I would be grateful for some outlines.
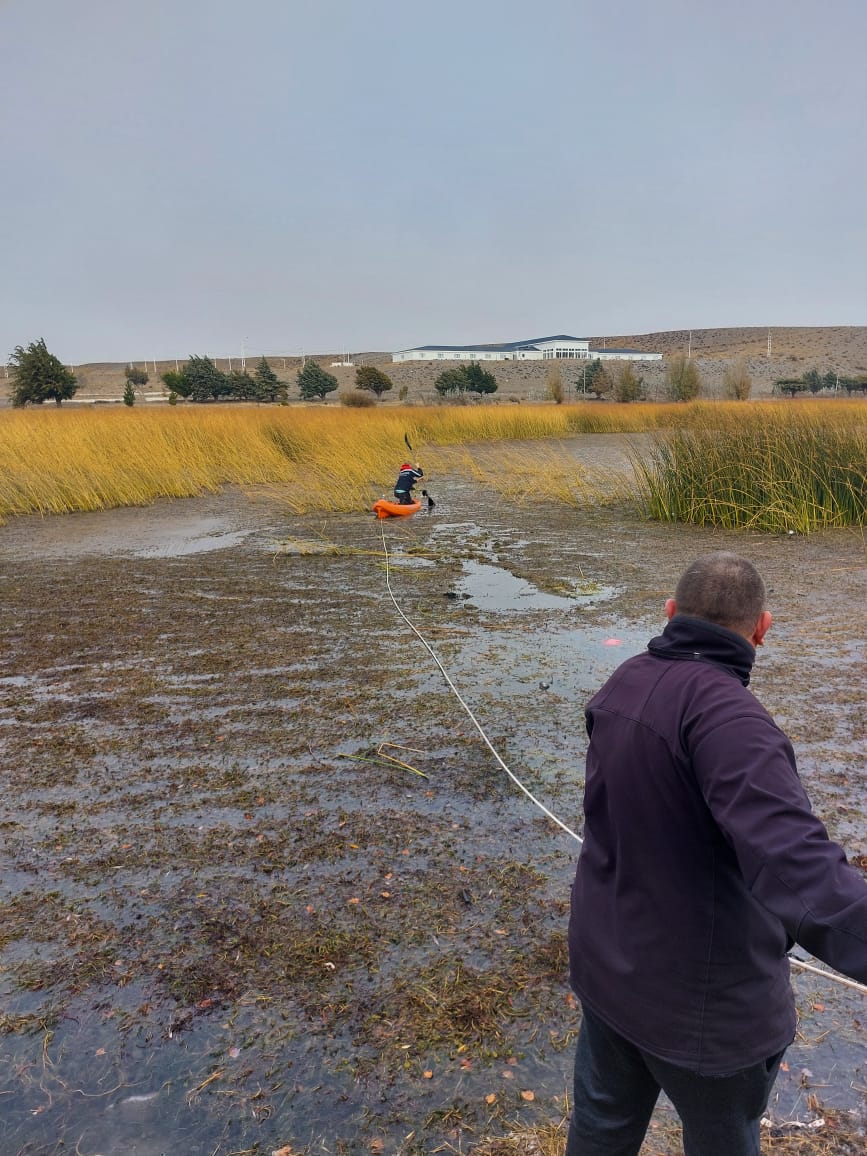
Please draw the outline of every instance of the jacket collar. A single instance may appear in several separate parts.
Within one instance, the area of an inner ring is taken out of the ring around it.
[[[745,686],[749,684],[751,670],[755,660],[755,649],[745,638],[725,628],[702,619],[686,615],[676,614],[667,624],[661,636],[654,637],[648,644],[648,651],[655,656],[668,659],[700,661],[721,667],[737,679]]]

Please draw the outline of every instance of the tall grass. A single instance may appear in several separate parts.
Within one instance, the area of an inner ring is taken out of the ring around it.
[[[816,402],[797,407],[762,407],[706,410],[692,426],[676,429],[659,438],[649,456],[635,459],[637,481],[636,494],[650,518],[712,526],[806,533],[816,529],[864,523],[867,498],[867,407],[862,404],[835,406]]]
[[[432,456],[436,475],[454,474],[475,479],[483,488],[491,490],[514,502],[541,502],[574,507],[631,498],[632,491],[629,474],[585,465],[574,446],[560,440],[547,439],[531,441],[500,442],[483,445],[449,447],[437,450]]]
[[[51,513],[145,504],[159,497],[182,497],[215,490],[227,482],[248,483],[290,479],[296,467],[250,423],[235,423],[227,411],[177,415],[164,412],[93,412],[53,411],[3,413],[0,423],[0,517],[34,512]]]
[[[146,504],[160,497],[185,497],[226,486],[278,484],[285,501],[296,511],[360,509],[390,489],[403,456],[420,458],[427,469],[461,471],[516,500],[532,498],[569,503],[612,496],[612,480],[590,475],[564,443],[574,434],[656,431],[661,439],[652,457],[638,460],[638,498],[651,516],[712,521],[726,525],[762,525],[756,510],[798,510],[791,528],[863,519],[865,402],[727,403],[684,405],[491,405],[357,409],[316,407],[177,407],[104,410],[0,410],[0,520],[17,514],[60,512]],[[497,442],[488,460],[467,448]]]
[[[102,410],[47,409],[0,411],[0,520],[24,513],[52,513],[146,504],[160,497],[183,497],[216,490],[226,484],[281,484],[290,507],[300,512],[313,509],[350,510],[364,506],[391,487],[400,461],[409,454],[403,438],[408,435],[417,455],[429,455],[433,446],[460,445],[472,442],[563,437],[578,430],[577,409],[599,408],[587,428],[615,430],[634,428],[637,418],[613,407],[496,406],[358,410],[307,407],[265,408],[221,407]]]

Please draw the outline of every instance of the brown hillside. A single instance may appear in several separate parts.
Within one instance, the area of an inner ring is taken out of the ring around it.
[[[589,340],[594,347],[631,348],[668,355],[690,351],[702,374],[704,396],[720,396],[724,369],[734,357],[746,356],[753,383],[753,397],[770,396],[775,378],[800,376],[805,370],[815,367],[823,373],[830,369],[850,375],[867,373],[867,327],[843,327],[725,328],[592,336]],[[353,365],[332,365],[343,360],[342,353],[318,353],[314,358],[338,380],[340,391],[354,386],[356,364],[378,364],[389,376],[396,387],[382,399],[387,403],[396,402],[399,388],[407,386],[409,402],[418,404],[437,400],[434,383],[443,367],[442,362],[392,363],[389,353],[380,351],[353,355]],[[545,397],[549,362],[499,362],[489,365],[498,381],[498,396],[517,400],[538,400]],[[73,367],[80,383],[76,401],[120,401],[123,393],[125,363],[89,363]],[[151,379],[141,392],[143,400],[158,400],[164,393],[160,375],[182,363],[184,358],[133,363],[146,367]],[[652,399],[663,397],[664,362],[638,364],[635,369],[644,377],[646,395]],[[290,398],[298,396],[293,387],[302,360],[296,356],[269,356],[268,361],[277,374],[290,384]],[[568,396],[582,391],[582,363],[578,361],[558,361]],[[241,368],[241,358],[218,358],[215,363],[224,371]],[[0,371],[0,404],[8,404],[9,380]],[[260,354],[247,356],[246,369],[253,371]],[[771,337],[771,354],[768,358],[768,333]]]
[[[770,333],[772,357],[802,360],[823,369],[832,368],[847,372],[867,372],[867,326],[834,327],[751,327],[679,330],[644,334],[590,337],[591,345],[627,347],[670,354],[689,351],[691,331],[691,349],[694,356],[717,358],[731,358],[736,356],[767,357],[768,337]]]

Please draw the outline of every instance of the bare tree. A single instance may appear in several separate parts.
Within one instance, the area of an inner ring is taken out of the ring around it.
[[[751,394],[752,382],[746,359],[740,356],[734,363],[729,363],[725,368],[723,375],[723,391],[726,398],[736,400],[748,400]]]
[[[697,398],[701,391],[701,376],[697,366],[694,361],[683,354],[675,354],[669,360],[666,372],[666,383],[670,399],[677,401],[688,401]]]
[[[613,395],[616,402],[627,403],[640,400],[643,390],[643,378],[637,375],[631,363],[626,361],[617,363],[613,370]]]
[[[546,383],[546,394],[548,398],[559,405],[563,403],[564,397],[564,386],[559,365],[553,365],[547,370]]]

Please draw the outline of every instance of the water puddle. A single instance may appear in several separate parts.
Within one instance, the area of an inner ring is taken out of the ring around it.
[[[3,528],[0,556],[14,556],[19,552],[29,557],[66,558],[94,555],[162,559],[189,556],[235,546],[257,532],[255,527],[240,527],[231,519],[220,516],[205,516],[182,503],[158,510],[131,508],[67,515],[47,519],[23,518]]]
[[[250,534],[249,530],[227,530],[221,526],[217,519],[206,519],[214,525],[207,526],[200,524],[194,528],[185,526],[165,528],[157,540],[136,544],[130,552],[137,557],[169,558],[197,554],[230,547],[239,544]]]
[[[607,600],[615,596],[618,588],[574,581],[563,584],[570,587],[568,596],[545,592],[527,580],[516,576],[504,568],[473,560],[463,560],[463,574],[457,585],[456,595],[480,609],[496,612],[539,610],[570,610],[579,605],[586,605]]]

